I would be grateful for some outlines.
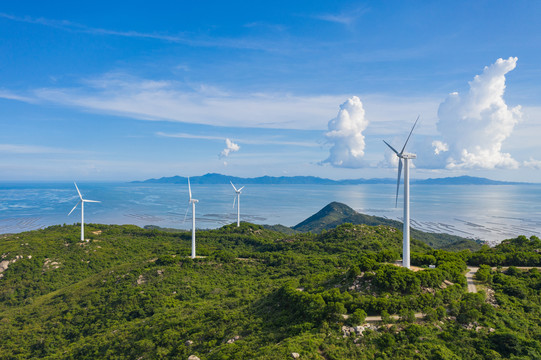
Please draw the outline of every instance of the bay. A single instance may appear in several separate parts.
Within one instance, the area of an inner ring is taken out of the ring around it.
[[[486,241],[493,244],[518,235],[541,236],[541,185],[448,185],[444,186],[415,184],[411,186],[411,210],[412,226],[423,231],[442,232]],[[402,196],[395,207],[395,185],[383,184],[339,185],[262,185],[250,184],[244,188],[241,198],[241,220],[261,224],[278,224],[293,226],[315,213],[332,201],[343,202],[361,213],[402,220]],[[84,198],[102,201],[85,205],[85,223],[152,225],[184,229],[191,229],[191,211],[184,222],[188,203],[187,185],[170,184],[114,183],[78,183]],[[15,233],[42,228],[57,224],[71,224],[80,222],[80,209],[75,210],[71,215],[67,215],[79,199],[73,183],[0,183],[0,233]],[[197,228],[216,228],[236,221],[236,211],[233,207],[234,191],[230,185],[194,185],[192,189],[194,198],[200,200],[196,207]]]

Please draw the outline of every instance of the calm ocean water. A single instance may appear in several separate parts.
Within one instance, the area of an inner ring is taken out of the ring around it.
[[[541,185],[498,185],[484,186],[462,185],[453,186],[411,185],[411,210],[412,226],[421,230],[436,232],[444,232],[472,238],[477,238],[494,243],[519,235],[541,235]],[[402,198],[399,196],[399,207],[395,208],[395,185],[247,185],[241,196],[241,219],[260,224],[281,224],[292,227],[315,213],[332,201],[342,202],[363,213],[401,220],[402,216]],[[85,205],[85,222],[93,223],[151,225],[187,229],[191,228],[190,216],[183,222],[188,203],[187,185],[177,184],[87,183],[79,183],[79,187],[85,198],[102,201],[96,204],[92,203]],[[18,184],[0,183],[0,233],[14,233],[41,228],[56,224],[71,224],[80,222],[80,209],[67,216],[79,198],[72,183],[24,183]],[[233,207],[234,192],[230,185],[194,185],[192,187],[194,198],[201,200],[196,206],[197,228],[216,228],[236,221],[236,211]]]

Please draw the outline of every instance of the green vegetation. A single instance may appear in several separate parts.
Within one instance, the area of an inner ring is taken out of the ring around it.
[[[404,224],[398,221],[380,217],[367,215],[359,213],[348,206],[338,202],[332,202],[317,213],[292,228],[295,230],[305,232],[309,231],[319,233],[325,230],[333,229],[344,223],[362,224],[373,226],[383,225],[391,227],[401,231]],[[418,239],[434,248],[456,251],[466,249],[477,250],[482,246],[479,242],[469,239],[443,233],[433,233],[425,232],[412,228],[411,233],[412,238]]]
[[[537,264],[541,242],[537,237],[509,239],[493,249],[449,251],[432,248],[419,240],[412,240],[412,262],[420,271],[407,270],[393,264],[401,257],[402,233],[393,227],[345,224],[319,234],[277,232],[258,225],[243,223],[239,229],[235,224],[197,233],[197,259],[189,259],[191,233],[182,231],[166,231],[128,226],[88,224],[85,229],[89,241],[81,242],[79,226],[53,226],[43,230],[0,236],[0,252],[3,270],[0,280],[0,359],[44,358],[49,359],[186,359],[193,354],[202,359],[287,359],[297,352],[302,359],[541,359],[541,272],[535,269],[497,268],[493,266]],[[478,293],[466,293],[466,265],[481,265],[476,277],[485,288]],[[380,321],[372,321],[370,316],[382,316]]]

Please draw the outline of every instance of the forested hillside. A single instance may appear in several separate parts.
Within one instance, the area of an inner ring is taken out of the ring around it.
[[[0,359],[46,358],[51,359],[187,359],[191,355],[204,359],[364,359],[541,359],[541,274],[537,269],[501,268],[496,266],[541,266],[541,241],[536,238],[517,237],[494,248],[484,247],[478,251],[463,250],[455,252],[434,249],[419,241],[412,241],[412,263],[417,271],[404,269],[394,264],[400,259],[402,233],[393,227],[344,224],[321,234],[304,233],[286,234],[266,229],[258,225],[242,223],[240,229],[233,225],[197,233],[197,260],[189,259],[191,233],[164,231],[127,226],[88,224],[86,230],[88,241],[79,241],[79,226],[54,226],[43,230],[0,236],[1,273],[0,287]],[[468,265],[478,266],[478,293],[467,293],[464,273]]]
[[[402,230],[403,223],[395,220],[359,213],[350,207],[342,203],[336,202],[332,202],[318,212],[302,222],[292,227],[295,231],[307,232],[309,231],[319,233],[325,230],[333,229],[341,224],[345,223],[362,224],[374,226],[381,225],[392,227],[398,230]],[[468,249],[475,250],[480,249],[481,243],[470,239],[443,233],[436,233],[424,232],[411,227],[411,234],[412,238],[419,240],[437,249],[456,250]]]

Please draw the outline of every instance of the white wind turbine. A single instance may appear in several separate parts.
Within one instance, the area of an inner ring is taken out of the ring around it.
[[[80,200],[69,213],[68,216],[76,209],[79,204],[81,204],[81,241],[84,241],[84,203],[86,202],[90,202],[99,203],[100,201],[91,200],[83,199],[83,198],[75,182],[74,183],[77,191],[80,198]]]
[[[384,142],[396,155],[399,159],[398,173],[396,197],[396,206],[397,205],[399,189],[402,167],[404,167],[404,202],[403,231],[403,267],[410,269],[410,224],[409,201],[409,171],[408,160],[417,158],[415,154],[405,153],[404,151],[411,135],[420,117],[418,116],[400,153],[385,141]]]
[[[193,260],[196,256],[195,237],[195,203],[199,202],[199,200],[195,199],[192,198],[192,195],[190,181],[188,176],[189,199],[189,204],[190,204],[192,204],[192,246],[191,257]],[[184,221],[186,220],[187,212],[188,214],[189,205],[188,206],[185,216]]]
[[[237,202],[237,227],[240,227],[240,195],[242,190],[245,186],[242,187],[238,189],[234,186],[232,182],[230,181],[231,184],[237,196],[234,198],[233,209],[235,205],[235,199]]]

